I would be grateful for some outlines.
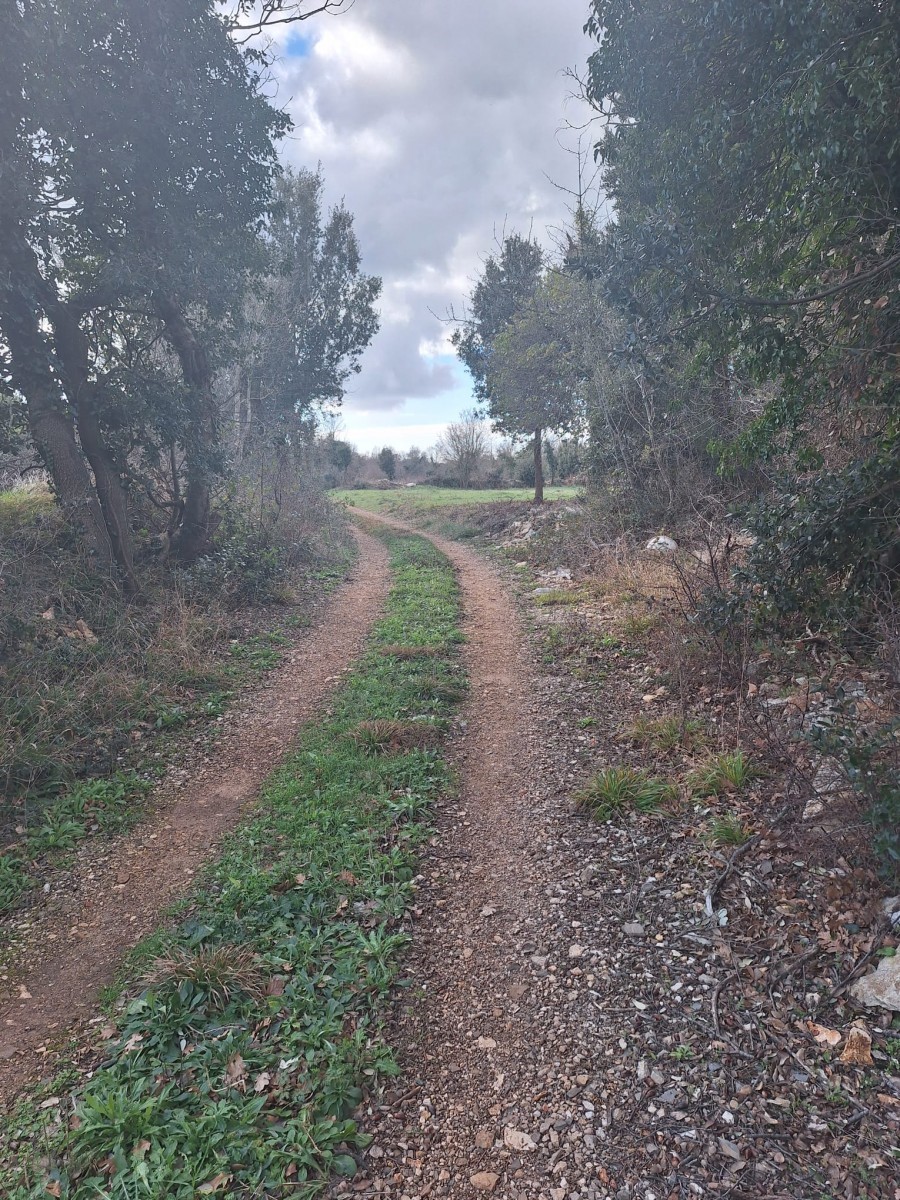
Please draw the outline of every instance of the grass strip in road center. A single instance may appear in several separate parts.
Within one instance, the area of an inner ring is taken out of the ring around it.
[[[408,938],[401,923],[411,895],[416,850],[428,832],[423,822],[430,804],[450,783],[441,754],[443,732],[466,687],[459,659],[459,596],[455,576],[446,558],[421,537],[378,531],[389,545],[394,579],[384,618],[376,627],[368,650],[340,688],[325,719],[301,732],[295,751],[266,784],[254,814],[233,834],[186,907],[177,929],[158,933],[140,948],[99,1068],[74,1094],[51,1097],[49,1124],[35,1129],[36,1101],[23,1102],[0,1144],[0,1191],[16,1200],[51,1195],[80,1200],[108,1197],[189,1200],[204,1194],[303,1198],[318,1195],[330,1173],[353,1175],[361,1139],[351,1118],[367,1082],[394,1066],[379,1033],[379,1015],[395,979],[400,951]],[[22,1167],[22,1137],[29,1137],[37,1153]]]

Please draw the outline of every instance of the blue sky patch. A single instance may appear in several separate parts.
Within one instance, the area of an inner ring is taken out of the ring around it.
[[[312,52],[315,42],[313,36],[294,30],[289,35],[284,48],[285,57],[295,59],[304,59],[309,57]]]

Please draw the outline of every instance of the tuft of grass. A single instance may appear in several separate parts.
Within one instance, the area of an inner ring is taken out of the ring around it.
[[[382,654],[402,660],[408,660],[431,657],[436,657],[440,652],[438,648],[433,646],[416,646],[400,644],[396,645],[388,645],[381,648]]]
[[[567,606],[577,605],[583,598],[583,594],[575,590],[556,589],[533,597],[534,602],[538,607]]]
[[[605,768],[577,793],[575,798],[580,807],[585,808],[600,820],[607,820],[628,810],[634,810],[645,814],[658,811],[662,805],[676,796],[677,792],[673,785],[649,775],[641,770],[622,766]]]
[[[88,1079],[79,1074],[47,1110],[23,1105],[0,1134],[0,1194],[13,1200],[35,1200],[48,1192],[79,1200],[114,1195],[189,1200],[205,1194],[317,1197],[333,1174],[350,1178],[356,1170],[355,1152],[365,1143],[352,1118],[366,1087],[397,1068],[381,1036],[381,1019],[407,938],[401,923],[413,895],[416,851],[428,834],[423,820],[432,801],[451,784],[437,744],[374,757],[351,735],[365,722],[408,722],[428,708],[438,724],[453,714],[450,702],[435,699],[435,686],[459,684],[457,583],[448,561],[423,540],[386,533],[394,579],[386,610],[367,651],[332,702],[331,715],[304,728],[290,757],[267,781],[253,814],[230,836],[172,927],[152,934],[149,953],[132,956],[133,969],[101,1067]],[[397,662],[382,651],[408,638],[436,648],[435,655]]]
[[[432,721],[405,721],[380,719],[363,721],[353,729],[349,735],[366,754],[392,755],[401,754],[416,747],[420,749],[435,745],[439,739],[441,731]]]
[[[642,637],[659,625],[659,617],[653,613],[629,613],[621,623],[621,631],[624,637],[637,638]]]
[[[649,746],[658,752],[668,752],[680,747],[688,751],[692,751],[703,745],[706,739],[706,727],[701,720],[694,718],[683,719],[675,715],[651,721],[642,715],[636,722],[631,733],[636,742]]]
[[[736,813],[726,813],[715,817],[711,823],[709,833],[709,840],[713,845],[724,846],[741,846],[749,840],[751,831]]]
[[[689,780],[689,784],[693,794],[699,796],[716,796],[739,790],[762,774],[741,749],[717,755],[693,772]]]
[[[154,960],[140,981],[158,997],[177,995],[180,1001],[205,1003],[212,1011],[224,1011],[239,995],[260,1001],[266,994],[272,971],[266,971],[253,948],[224,943],[213,947],[172,946]]]

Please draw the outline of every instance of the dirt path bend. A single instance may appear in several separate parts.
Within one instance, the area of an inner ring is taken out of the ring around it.
[[[451,754],[462,780],[459,797],[436,814],[439,842],[423,860],[418,914],[406,971],[413,1000],[401,1002],[389,1036],[399,1052],[401,1085],[363,1125],[376,1138],[366,1163],[370,1194],[403,1197],[450,1196],[458,1200],[491,1192],[502,1198],[536,1197],[557,1200],[570,1193],[545,1152],[539,1153],[528,1132],[537,1133],[535,1100],[556,1091],[552,1021],[541,1005],[536,977],[553,970],[553,950],[548,948],[547,894],[555,877],[545,864],[544,843],[571,790],[575,764],[553,748],[553,709],[536,685],[526,640],[510,590],[483,557],[455,543],[431,537],[458,569],[464,604],[465,659],[472,689]],[[576,936],[564,936],[563,956],[579,953]]]
[[[0,1103],[10,1099],[27,1082],[45,1073],[42,1057],[48,1045],[79,1026],[90,1015],[102,988],[110,984],[125,953],[156,926],[164,909],[188,890],[195,871],[212,855],[220,838],[234,826],[266,777],[282,758],[298,728],[318,711],[360,651],[386,597],[389,584],[387,553],[382,543],[356,530],[360,555],[350,579],[327,601],[316,628],[300,639],[241,714],[229,722],[225,736],[190,779],[176,791],[164,783],[155,814],[105,849],[102,863],[95,868],[88,857],[78,891],[35,920],[17,954],[22,966],[11,969],[4,985],[12,994],[0,1003]]]

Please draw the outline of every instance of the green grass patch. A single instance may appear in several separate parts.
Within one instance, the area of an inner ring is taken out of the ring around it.
[[[694,718],[682,718],[676,715],[653,720],[643,716],[639,717],[634,726],[632,733],[634,740],[655,750],[663,753],[682,748],[690,752],[704,745],[707,739],[706,727],[701,720]]]
[[[565,606],[571,606],[576,605],[585,598],[583,593],[576,590],[555,589],[533,596],[534,604],[540,607]]]
[[[514,501],[529,502],[533,499],[533,488],[465,489],[443,488],[417,485],[411,488],[383,489],[337,489],[329,493],[333,499],[373,513],[397,513],[420,514],[436,508],[470,505],[481,505]],[[549,501],[577,498],[579,490],[572,486],[545,487],[545,499]]]
[[[61,516],[51,493],[44,487],[36,485],[0,491],[0,537],[12,537],[39,523],[47,521],[61,521]]]
[[[93,834],[112,834],[127,828],[139,815],[141,802],[152,786],[151,782],[133,771],[120,771],[109,777],[78,782],[69,788],[45,811],[44,818],[27,829],[21,844],[0,855],[0,914],[16,907],[25,892],[34,884],[33,870],[36,860],[58,858],[73,850],[81,840]]]
[[[464,682],[458,660],[459,597],[455,577],[447,560],[422,538],[386,534],[395,577],[385,616],[376,628],[369,649],[334,699],[328,718],[304,729],[289,760],[268,780],[255,814],[228,839],[220,859],[209,868],[175,929],[154,935],[129,985],[100,1069],[73,1097],[64,1095],[37,1129],[33,1109],[20,1111],[4,1132],[0,1192],[14,1200],[54,1195],[80,1200],[105,1196],[191,1200],[203,1194],[309,1198],[321,1193],[330,1174],[353,1176],[363,1138],[351,1117],[368,1083],[395,1066],[378,1028],[379,1013],[397,974],[399,953],[408,939],[401,922],[411,894],[417,848],[425,837],[427,808],[451,782],[437,745],[400,745],[395,753],[374,753],[353,734],[366,722],[404,729],[424,722],[434,729],[446,722]],[[406,657],[384,652],[399,646],[421,646],[430,652]]]
[[[740,817],[736,813],[730,812],[715,817],[711,822],[708,837],[710,844],[717,846],[741,846],[749,840],[751,832]]]

